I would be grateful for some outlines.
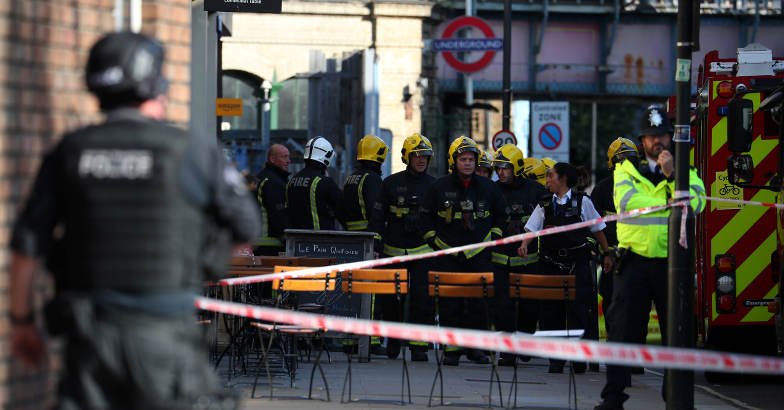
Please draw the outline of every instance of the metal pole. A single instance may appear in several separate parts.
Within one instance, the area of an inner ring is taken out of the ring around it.
[[[693,302],[694,288],[694,216],[691,207],[672,209],[669,219],[668,254],[668,288],[666,324],[666,345],[676,347],[695,347],[694,330]],[[689,156],[690,148],[689,137],[691,85],[692,33],[693,13],[692,0],[683,0],[678,3],[677,31],[676,90],[677,113],[673,141],[675,154],[674,163],[675,189],[674,199],[681,198],[689,196]],[[692,410],[694,406],[694,372],[685,370],[666,370],[665,375],[665,397],[667,410],[684,409]],[[686,225],[685,233],[680,227],[683,221]],[[680,240],[685,240],[685,246],[681,245]],[[683,232],[686,238],[680,237]]]
[[[597,128],[598,126],[597,122],[598,118],[597,111],[597,103],[592,101],[592,116],[591,139],[591,186],[594,186],[596,182],[596,169],[597,165],[596,158],[597,144],[598,132]]]
[[[473,130],[473,122],[471,105],[474,103],[474,94],[473,83],[472,78],[470,73],[464,73],[465,99],[465,103],[468,108],[468,126],[467,133],[470,138]],[[465,16],[473,16],[473,0],[465,0]]]
[[[511,83],[511,38],[511,0],[504,0],[504,17],[503,40],[503,92],[502,115],[502,129],[506,130],[510,130]]]

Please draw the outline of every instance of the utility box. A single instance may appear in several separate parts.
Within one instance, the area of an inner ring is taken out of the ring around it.
[[[286,256],[294,256],[320,258],[333,258],[339,263],[346,263],[374,259],[374,233],[368,232],[286,229],[285,233],[286,247]],[[307,301],[324,305],[326,313],[331,315],[363,318],[370,319],[371,305],[371,296],[366,294],[353,296],[350,301],[347,295],[342,292],[339,279],[336,290],[329,292],[314,292]],[[369,361],[369,336],[359,337],[358,353],[360,362]]]

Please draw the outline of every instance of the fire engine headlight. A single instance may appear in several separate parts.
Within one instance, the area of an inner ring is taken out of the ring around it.
[[[735,285],[735,280],[730,276],[720,276],[717,281],[717,288],[720,292],[725,293],[734,293]]]

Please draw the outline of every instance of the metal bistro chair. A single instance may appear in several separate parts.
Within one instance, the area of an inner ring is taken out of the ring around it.
[[[565,334],[566,338],[571,337],[568,319],[569,302],[574,301],[576,297],[576,277],[572,275],[543,275],[531,274],[509,273],[509,297],[515,299],[515,324],[517,322],[519,299],[554,301],[562,300],[565,307]],[[568,398],[570,409],[572,402],[577,409],[577,397],[575,375],[572,363],[570,360],[569,373],[569,394]],[[512,394],[514,393],[514,401],[511,408],[517,408],[517,385],[518,381],[516,360],[515,362],[512,383],[507,403],[511,401]],[[579,330],[573,329],[575,334],[579,334]]]
[[[305,337],[309,339],[310,346],[316,337],[322,338],[319,351],[311,371],[309,386],[308,399],[312,399],[313,379],[318,368],[325,387],[327,401],[330,401],[329,387],[324,371],[321,365],[321,358],[324,351],[324,344],[322,336],[326,329],[307,328],[294,325],[280,325],[276,323],[253,322],[252,325],[259,330],[259,337],[262,341],[262,332],[268,333],[269,339],[267,347],[263,349],[262,356],[263,365],[266,371],[270,388],[270,398],[273,398],[273,389],[272,378],[269,368],[269,357],[275,339],[281,340],[284,334],[294,338],[293,348],[296,349],[296,337]],[[335,291],[338,275],[326,273],[301,278],[292,278],[273,281],[273,289],[277,292],[275,307],[280,307],[285,293],[288,293],[295,297],[297,292]],[[290,381],[292,388],[296,376],[297,354],[285,353],[285,348],[282,347],[288,365]],[[282,266],[275,266],[275,273],[304,269],[307,267]],[[251,398],[255,397],[255,391],[261,369],[259,368],[254,380]],[[295,299],[291,305],[294,310],[298,310],[298,305]],[[312,306],[308,308],[307,312],[313,312]]]
[[[437,320],[439,316],[439,299],[443,297],[476,298],[483,298],[487,330],[492,328],[489,310],[488,299],[494,296],[493,278],[494,276],[492,272],[463,273],[430,271],[428,275],[428,294],[435,298],[435,313]],[[436,353],[437,369],[430,392],[428,407],[432,407],[432,398],[436,383],[440,379],[440,405],[444,405],[443,380],[442,364],[444,353],[439,354],[440,346],[436,343]],[[503,403],[500,378],[497,368],[496,355],[492,354],[492,365],[489,386],[488,406],[492,408],[492,399],[493,381],[497,383],[499,394],[499,402],[503,408]]]
[[[404,269],[357,269],[359,270],[341,272],[342,290],[350,299],[352,294],[394,294],[396,298],[399,318],[403,318],[402,297],[408,293],[408,271]],[[348,364],[341,396],[341,403],[351,402],[352,388],[352,366],[351,349],[346,350]],[[408,403],[412,403],[410,381],[406,357],[403,348],[403,357],[401,387],[401,404],[405,404],[405,389],[407,386],[408,398]],[[348,400],[343,401],[347,384],[348,386]]]

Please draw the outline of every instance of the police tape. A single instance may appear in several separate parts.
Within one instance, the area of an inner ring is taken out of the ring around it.
[[[480,248],[492,247],[514,243],[519,243],[526,239],[530,239],[585,228],[605,222],[618,221],[665,210],[671,207],[683,206],[689,203],[687,199],[664,205],[640,208],[612,215],[597,218],[572,224],[542,229],[542,230],[514,235],[499,239],[460,246],[419,254],[390,257],[364,261],[352,262],[328,266],[316,267],[294,270],[286,272],[224,279],[218,282],[222,285],[241,285],[265,282],[281,279],[307,277],[327,273],[334,273],[401,263],[453,254]]]
[[[524,355],[545,357],[565,360],[599,362],[608,364],[740,373],[750,373],[784,375],[784,359],[779,358],[681,348],[664,347],[533,336],[529,334],[486,331],[369,320],[299,312],[288,310],[248,305],[200,297],[194,302],[197,308],[214,312],[332,332],[430,342],[442,345],[457,346]]]
[[[743,200],[734,199],[718,197],[708,196],[700,196],[708,201],[730,203],[745,205],[761,206],[764,207],[780,209],[784,209],[784,204],[780,203],[774,203],[757,201]]]

